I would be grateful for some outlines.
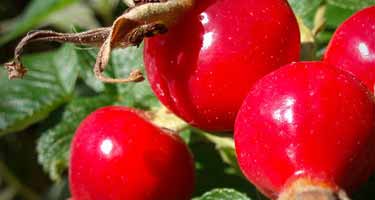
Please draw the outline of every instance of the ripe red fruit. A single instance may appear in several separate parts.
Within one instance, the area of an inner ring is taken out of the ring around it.
[[[196,2],[195,8],[174,26],[170,28],[167,34],[145,40],[145,62],[148,78],[154,91],[162,103],[179,116],[191,124],[202,129],[212,131],[228,131],[233,130],[235,117],[242,102],[252,84],[261,77],[281,66],[299,58],[300,46],[299,29],[294,15],[286,0],[239,0],[235,2],[228,0],[215,1],[211,0],[201,0]]]
[[[369,90],[357,79],[348,73],[320,62],[302,62],[287,65],[261,79],[250,91],[240,110],[235,123],[235,144],[240,166],[247,178],[269,197],[275,198],[283,191],[288,190],[289,185],[313,185],[328,188],[335,191],[339,187],[350,191],[365,181],[373,171],[375,164],[375,105]]]
[[[167,132],[156,127],[147,121],[141,112],[132,109],[112,106],[99,109],[87,117],[81,124],[77,130],[72,144],[70,166],[70,184],[73,199],[78,200],[164,200],[189,200],[194,186],[194,164],[189,149],[178,136]]]
[[[328,47],[324,57],[324,61],[332,65],[350,72],[363,81],[373,93],[375,89],[375,34],[375,6],[373,6],[358,12],[342,24],[336,31]]]

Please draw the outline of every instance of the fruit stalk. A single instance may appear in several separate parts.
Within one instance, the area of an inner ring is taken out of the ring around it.
[[[37,31],[29,33],[21,41],[16,48],[14,55],[14,60],[3,65],[7,69],[9,79],[21,78],[28,72],[19,60],[25,46],[31,42],[46,41],[67,42],[91,46],[101,46],[97,58],[94,70],[96,77],[104,82],[113,83],[122,83],[143,81],[143,74],[138,70],[133,71],[128,78],[120,79],[115,79],[103,76],[103,73],[109,60],[110,54],[113,48],[120,47],[137,46],[142,42],[145,37],[151,37],[158,34],[162,34],[166,32],[168,27],[176,21],[180,16],[193,7],[195,0],[166,0],[156,2],[154,1],[126,1],[131,8],[115,20],[112,27],[102,28],[92,30],[80,33],[70,33],[64,34],[51,31]]]

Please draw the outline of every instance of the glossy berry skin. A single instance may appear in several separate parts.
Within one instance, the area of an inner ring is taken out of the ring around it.
[[[81,124],[77,130],[71,148],[71,155],[69,172],[71,192],[74,200],[152,200],[189,200],[194,188],[194,165],[189,149],[178,136],[167,132],[156,127],[146,120],[140,112],[128,108],[112,106],[102,108],[89,115]]]
[[[375,6],[373,6],[358,12],[342,24],[336,31],[328,47],[324,57],[324,61],[332,65],[350,72],[362,80],[373,93],[375,89]]]
[[[261,79],[250,91],[240,110],[235,123],[235,143],[239,164],[246,177],[268,196],[275,199],[287,182],[298,177],[306,177],[320,180],[326,184],[336,185],[346,190],[350,191],[368,178],[373,171],[375,162],[375,106],[372,96],[365,86],[357,79],[348,73],[320,62],[302,62],[287,65]]]
[[[177,25],[170,27],[167,34],[150,38],[145,41],[144,59],[148,78],[155,93],[163,104],[186,121],[195,126],[208,131],[233,131],[235,117],[242,102],[252,84],[261,77],[281,66],[299,58],[300,47],[299,30],[294,14],[285,0],[239,0],[234,3],[232,0],[199,0],[191,12],[178,21]]]

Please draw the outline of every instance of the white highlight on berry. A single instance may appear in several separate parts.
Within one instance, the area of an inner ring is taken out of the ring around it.
[[[213,41],[213,37],[214,33],[212,32],[207,32],[209,33],[205,33],[203,37],[203,49],[207,49],[212,45]]]
[[[207,14],[203,12],[202,14],[201,12],[201,23],[204,25],[208,23],[209,21],[208,15]]]
[[[295,99],[291,98],[293,97],[289,97],[285,99],[285,101],[281,104],[283,104],[280,109],[275,110],[272,116],[275,120],[282,122],[286,121],[286,122],[290,124],[293,123],[294,120],[293,107],[295,103]]]
[[[113,145],[114,146],[112,141],[110,139],[106,139],[101,143],[100,148],[101,152],[106,155],[108,155],[106,156],[110,155],[113,149]]]
[[[368,47],[366,43],[362,42],[360,42],[358,46],[358,49],[360,53],[363,58],[366,58],[370,56],[370,52]]]

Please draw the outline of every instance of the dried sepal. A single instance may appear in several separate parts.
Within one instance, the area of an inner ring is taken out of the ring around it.
[[[320,180],[313,179],[309,177],[300,177],[294,180],[293,180],[288,184],[286,186],[282,193],[278,196],[277,200],[350,200],[345,191],[334,185],[320,181]]]

